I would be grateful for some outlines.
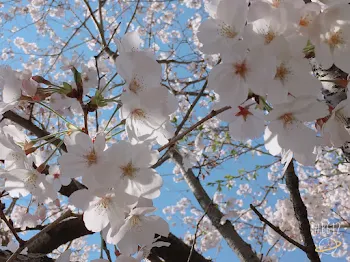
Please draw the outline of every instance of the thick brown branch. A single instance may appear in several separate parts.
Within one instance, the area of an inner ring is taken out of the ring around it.
[[[7,261],[8,262],[12,262],[16,261],[17,256],[27,247],[29,247],[34,243],[40,240],[42,237],[44,235],[52,229],[59,225],[60,222],[67,218],[71,216],[71,214],[72,214],[70,210],[68,210],[53,222],[47,226],[38,233],[31,238],[22,245],[11,255]]]
[[[167,247],[161,247],[153,248],[150,252],[154,255],[156,255],[164,260],[164,261],[169,262],[186,262],[191,249],[191,247],[185,244],[182,240],[178,238],[174,235],[170,233],[168,237],[162,237],[161,236],[160,241],[169,242],[171,246]],[[200,254],[194,250],[192,253],[190,262],[210,262],[211,260],[206,259]]]
[[[196,177],[191,169],[186,170],[183,163],[183,159],[180,153],[174,149],[170,149],[169,153],[174,162],[178,165],[190,189],[194,195],[201,206],[203,210],[207,210],[207,214],[210,220],[214,227],[218,230],[229,246],[237,255],[241,261],[250,262],[259,262],[260,260],[257,255],[253,250],[251,246],[243,240],[237,232],[232,224],[228,221],[221,225],[221,219],[223,215],[219,209],[214,205],[213,206],[212,201],[202,186],[198,178]]]
[[[32,253],[48,254],[61,245],[83,236],[90,234],[92,234],[85,226],[81,216],[63,221],[53,228],[43,234],[28,246],[29,252]],[[171,243],[170,247],[152,248],[152,254],[151,261],[158,261],[154,258],[157,256],[168,262],[178,262],[187,261],[188,254],[190,253],[190,247],[174,235],[170,234],[167,238],[163,237],[159,240]],[[8,119],[18,124],[33,133],[38,137],[42,137],[50,134],[46,131],[41,129],[31,122],[11,111],[7,111],[3,116]],[[82,184],[75,180],[73,180],[69,186],[62,186],[60,193],[68,197],[75,191],[84,188]],[[194,250],[191,258],[191,262],[210,262],[204,258],[204,257]],[[47,257],[43,257],[39,260],[30,258],[33,262],[39,262],[53,261]],[[4,253],[3,256],[0,255],[0,262],[2,257],[9,258],[12,253]],[[63,151],[67,151],[65,147]]]
[[[34,124],[30,121],[20,116],[14,112],[12,111],[8,111],[3,114],[3,117],[12,121],[16,123],[29,131],[38,137],[42,137],[50,135],[50,133],[40,128]],[[52,137],[50,137],[45,140],[52,142],[51,143],[56,146],[60,144],[61,140],[59,139],[52,141]],[[61,150],[66,151],[66,147],[63,143],[60,147]]]
[[[22,262],[26,261],[35,262],[53,262],[54,260],[46,256],[38,256],[22,255],[18,255],[14,262]],[[12,254],[10,251],[6,251],[0,250],[0,262],[6,262]]]
[[[59,225],[47,232],[39,239],[31,245],[29,247],[29,253],[37,253],[48,254],[61,245],[83,236],[88,235],[93,233],[86,228],[83,221],[82,216],[80,216],[61,222]],[[159,257],[168,262],[183,262],[187,261],[187,257],[190,251],[190,247],[181,240],[174,235],[170,233],[168,237],[163,237],[159,240],[171,243],[170,247],[165,247],[153,248],[151,251],[151,255],[150,257],[151,261],[157,261],[158,256]],[[210,260],[205,259],[202,255],[195,251],[193,251],[191,262],[209,262]]]
[[[73,240],[93,233],[86,228],[81,215],[62,222],[55,227],[50,230],[40,237],[37,241],[32,243],[28,248],[29,253],[39,253],[46,254],[50,253],[61,245]]]
[[[299,229],[304,243],[303,243],[306,249],[305,251],[310,261],[315,262],[319,262],[321,261],[319,257],[312,237],[310,223],[309,224],[307,209],[305,205],[302,200],[299,189],[299,180],[295,172],[294,168],[293,161],[291,161],[287,168],[285,176],[286,178],[286,186],[290,193],[290,198],[293,205],[295,216],[298,222]]]

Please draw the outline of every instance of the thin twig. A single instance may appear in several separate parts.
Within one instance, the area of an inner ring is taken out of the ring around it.
[[[31,238],[22,245],[20,245],[18,249],[14,252],[6,262],[14,262],[19,254],[28,246],[34,242],[40,237],[47,232],[57,226],[60,222],[69,217],[72,215],[72,211],[70,210],[69,210],[64,213],[56,220],[47,226],[38,233]]]
[[[307,251],[306,247],[294,240],[284,233],[279,227],[274,225],[269,221],[265,218],[263,216],[251,203],[250,206],[250,207],[257,216],[259,217],[260,221],[264,222],[266,224],[286,240],[297,247],[305,252]]]
[[[185,131],[180,134],[176,136],[172,139],[166,144],[159,148],[158,151],[160,152],[169,147],[173,145],[179,140],[195,129],[208,120],[221,113],[231,108],[230,106],[226,106],[222,108],[217,110],[212,110],[212,112],[202,119]]]
[[[192,243],[191,249],[188,257],[187,262],[191,262],[189,261],[191,260],[195,245],[196,245],[197,235],[199,228],[199,226],[202,221],[206,215],[210,206],[210,204],[207,209],[203,215],[201,217],[197,223],[195,232],[194,239]]]
[[[138,7],[140,3],[140,0],[138,0],[134,11],[128,24],[124,33],[125,34],[127,33],[131,24],[134,19],[137,12]]]
[[[24,245],[25,241],[20,238],[17,233],[15,229],[12,224],[7,218],[3,211],[4,204],[1,201],[0,204],[0,217],[6,224],[18,242],[20,247]]]
[[[177,128],[175,132],[175,136],[177,136],[188,119],[190,115],[197,103],[201,98],[207,86],[208,82],[206,81],[203,86],[201,90],[198,94],[197,96],[191,105],[186,114],[183,118],[181,122]]]

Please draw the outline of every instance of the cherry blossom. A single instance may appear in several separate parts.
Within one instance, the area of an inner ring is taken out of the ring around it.
[[[126,53],[122,53],[116,60],[116,64],[118,71],[121,76],[126,82],[126,91],[137,95],[140,91],[147,91],[149,88],[158,87],[160,86],[161,72],[161,65],[157,63],[153,57],[151,57],[144,52],[130,52]]]
[[[5,184],[5,188],[9,193],[11,197],[15,198],[24,197],[30,194],[38,198],[38,202],[42,202],[49,197],[52,201],[56,198],[56,194],[53,192],[53,188],[51,188],[45,179],[45,175],[40,173],[32,168],[26,169],[13,169],[3,174],[6,178]]]
[[[163,183],[161,176],[150,167],[157,162],[159,155],[157,151],[151,151],[150,145],[144,144],[146,143],[132,145],[130,142],[121,141],[115,144],[111,147],[109,152],[113,157],[112,161],[114,166],[113,168],[118,175],[117,179],[113,178],[115,181],[119,181],[119,188],[131,195],[138,197],[142,196],[150,199],[158,197],[160,194],[159,190]]]
[[[251,100],[248,100],[236,109],[231,109],[219,115],[220,119],[229,123],[229,132],[232,139],[239,140],[244,140],[256,138],[260,137],[264,131],[265,125],[264,117],[260,110],[256,110],[254,107],[257,105]]]
[[[47,182],[48,182],[53,185],[53,188],[57,191],[59,191],[60,190],[62,185],[65,186],[69,185],[71,181],[71,180],[69,177],[61,176],[59,166],[57,165],[51,165],[49,168],[49,173],[46,177]]]
[[[325,68],[329,68],[333,63],[341,69],[350,73],[350,69],[348,61],[349,57],[348,45],[350,37],[349,10],[349,4],[341,4],[332,6],[323,11],[314,21],[314,26],[311,40],[315,46],[315,53],[317,61]]]
[[[137,199],[129,195],[119,192],[118,193],[106,191],[94,191],[83,189],[84,190],[75,191],[70,197],[70,202],[75,206],[80,209],[84,211],[83,219],[86,227],[91,231],[95,232],[99,232],[109,225],[113,231],[118,231],[122,225],[125,217],[124,212],[129,210],[126,208],[135,204]]]
[[[349,132],[346,127],[348,126],[348,120],[347,120],[350,116],[350,110],[348,98],[339,103],[332,111],[331,115],[327,121],[323,124],[322,131],[324,136],[328,138],[331,145],[335,147],[341,147],[345,142],[349,141],[350,137]]]
[[[118,243],[118,246],[122,254],[129,255],[133,254],[137,251],[138,245],[143,246],[151,245],[155,234],[158,234],[162,236],[167,236],[169,233],[169,228],[168,224],[164,220],[159,217],[155,216],[145,216],[145,214],[152,212],[156,209],[152,208],[136,208],[131,211],[129,215],[126,219],[124,224],[116,234],[111,236],[114,243]]]
[[[21,97],[22,92],[21,90],[22,82],[20,78],[20,73],[12,70],[10,67],[4,67],[0,68],[0,86],[2,90],[2,100],[0,103],[0,114],[12,109],[16,106],[19,101]]]
[[[74,132],[70,135],[65,137],[66,144],[68,153],[64,153],[59,159],[58,161],[60,165],[61,173],[62,177],[73,178],[83,176],[83,182],[89,187],[98,187],[98,184],[107,183],[103,180],[106,176],[100,174],[109,170],[108,168],[110,164],[108,161],[108,152],[105,151],[106,143],[104,135],[99,134],[93,139],[88,135],[82,132]]]
[[[233,52],[223,58],[223,62],[215,67],[210,71],[208,82],[208,86],[220,95],[220,103],[223,105],[229,105],[233,107],[237,107],[244,102],[245,102],[248,97],[249,92],[253,92],[256,94],[264,96],[266,93],[266,88],[261,82],[272,80],[275,74],[276,61],[265,53],[257,49],[247,52],[244,42],[242,43],[240,49],[240,53]]]
[[[264,136],[265,146],[273,156],[282,152],[282,149],[288,150],[289,149],[295,154],[295,158],[301,163],[307,164],[302,158],[298,159],[296,155],[312,155],[314,150],[315,146],[319,144],[318,140],[316,136],[316,132],[307,127],[303,122],[309,122],[328,115],[328,107],[324,103],[317,101],[314,97],[306,96],[295,98],[290,101],[291,102],[275,105],[274,109],[267,115],[266,119],[270,121],[269,125],[266,127]],[[302,143],[296,143],[293,141],[302,141]]]
[[[238,41],[241,33],[246,22],[248,9],[248,2],[245,0],[221,0],[217,8],[216,19],[211,18],[202,23],[198,29],[197,36],[199,40],[203,45],[201,51],[207,54],[211,54],[220,53],[230,49],[231,45]]]
[[[126,119],[125,127],[129,140],[134,143],[138,141],[140,142],[148,139],[157,138],[164,136],[167,137],[168,133],[164,125],[170,120],[169,116],[176,110],[177,106],[176,99],[163,87],[156,88],[151,88],[148,92],[143,92],[137,97],[133,94],[124,93],[122,99],[123,106],[120,111],[120,119]],[[156,103],[153,101],[159,101]]]

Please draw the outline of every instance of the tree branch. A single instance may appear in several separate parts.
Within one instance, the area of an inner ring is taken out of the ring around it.
[[[48,230],[40,235],[35,242],[30,243],[28,247],[29,253],[35,253],[46,254],[50,253],[61,245],[83,236],[88,235],[93,233],[86,228],[81,215],[61,222],[55,227]],[[171,247],[158,247],[151,250],[151,261],[160,261],[152,258],[153,257],[157,256],[168,262],[178,262],[187,261],[187,257],[190,252],[190,247],[174,235],[170,233],[168,237],[163,237],[159,239],[162,241],[169,242]],[[14,122],[33,133],[38,137],[43,137],[49,135],[50,133],[38,127],[30,121],[29,121],[12,111],[8,111],[2,116]],[[73,179],[69,186],[62,186],[60,193],[68,197],[74,192],[80,189],[85,188],[82,184]],[[208,262],[211,261],[206,259],[194,249],[191,259],[191,262]],[[40,262],[53,261],[46,257],[44,257],[37,260],[30,258],[32,262]],[[9,258],[10,254],[6,253],[3,257],[0,253],[0,262],[2,257]],[[64,144],[60,147],[64,147],[64,151],[66,151]],[[57,145],[61,140],[56,140]]]
[[[208,120],[221,113],[231,108],[230,106],[226,106],[217,110],[212,110],[207,116],[203,118],[195,124],[193,125],[185,131],[171,139],[168,143],[160,147],[158,150],[160,152],[167,148],[167,147],[171,147],[173,145],[179,140],[181,139],[193,130],[195,129]]]
[[[42,235],[54,228],[62,221],[67,218],[71,216],[72,213],[71,210],[69,210],[64,213],[58,218],[53,222],[40,231],[39,233],[35,235],[18,248],[9,258],[7,261],[8,262],[14,262],[19,254],[27,247],[29,247],[34,243],[40,239],[41,239]]]
[[[286,240],[292,244],[296,246],[305,252],[307,251],[305,247],[296,241],[291,238],[286,234],[278,227],[274,225],[269,221],[265,218],[263,216],[251,203],[250,206],[250,207],[259,218],[260,220],[266,224]]]
[[[213,206],[212,201],[200,183],[200,181],[196,177],[191,169],[186,170],[183,163],[183,159],[180,153],[174,149],[170,149],[169,153],[174,162],[178,165],[190,189],[194,195],[201,206],[203,210],[207,210],[207,214],[211,222],[220,233],[226,241],[229,246],[237,255],[241,261],[250,262],[259,262],[260,260],[249,244],[244,241],[237,232],[232,224],[227,220],[222,226],[221,219],[223,215],[219,209],[214,205]]]
[[[8,111],[3,114],[3,117],[12,121],[16,123],[29,131],[37,136],[38,138],[43,137],[50,135],[50,133],[45,130],[42,129],[37,126],[30,121],[20,116],[14,112],[12,111]],[[59,139],[52,141],[52,137],[48,137],[45,141],[51,141],[49,142],[56,146],[60,145],[61,140]],[[60,149],[66,152],[67,151],[66,147],[63,143],[60,147]]]
[[[293,159],[288,166],[286,172],[286,186],[290,193],[290,198],[293,205],[295,216],[298,222],[299,229],[306,249],[305,251],[310,261],[315,262],[319,262],[321,261],[317,252],[316,253],[316,248],[312,237],[310,224],[308,218],[307,209],[305,205],[302,200],[299,189],[299,180],[294,170]]]

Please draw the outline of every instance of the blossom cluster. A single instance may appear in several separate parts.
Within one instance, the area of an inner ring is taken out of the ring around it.
[[[5,181],[3,188],[13,198],[21,198],[31,195],[33,203],[37,203],[42,213],[27,219],[35,221],[40,217],[46,218],[46,211],[43,204],[56,203],[60,189],[79,180],[84,186],[70,195],[69,202],[73,210],[78,209],[83,211],[83,220],[87,229],[93,232],[100,232],[107,243],[117,245],[120,253],[117,261],[138,261],[147,256],[153,246],[169,245],[158,241],[156,236],[168,236],[169,227],[166,221],[156,215],[148,215],[156,210],[153,206],[153,199],[159,197],[163,181],[161,177],[152,167],[159,159],[159,151],[152,149],[158,144],[166,144],[173,133],[169,126],[170,116],[177,108],[177,100],[161,84],[162,69],[153,56],[153,52],[140,50],[140,39],[137,33],[129,33],[120,41],[116,41],[119,53],[115,63],[118,73],[125,81],[124,89],[115,105],[120,111],[120,118],[125,127],[128,139],[111,144],[107,131],[98,133],[91,138],[86,129],[81,129],[71,124],[67,124],[68,129],[50,136],[55,140],[55,136],[64,135],[64,139],[56,145],[56,149],[43,161],[39,156],[37,142],[51,137],[35,139],[27,136],[13,125],[2,124],[0,132],[0,159],[4,160],[4,167],[1,171],[1,176]],[[74,73],[75,83],[68,84],[64,82],[62,87],[37,76],[32,77],[31,73],[15,71],[8,67],[1,68],[2,100],[0,113],[4,113],[24,103],[36,103],[48,108],[62,119],[62,114],[69,116],[69,112],[63,110],[76,106],[84,111],[83,97],[99,84],[106,86],[106,83],[101,83],[96,71],[85,66],[80,74],[72,63],[68,63],[62,69],[70,69]],[[96,92],[91,104],[102,107],[107,105],[102,88]],[[66,150],[59,157],[52,157],[63,144]],[[33,227],[37,224],[27,222],[23,227]],[[62,261],[71,254],[64,252],[61,257]],[[129,257],[138,252],[137,258]],[[45,101],[50,101],[51,107],[47,106]],[[47,85],[44,89],[40,84]]]
[[[293,1],[257,0],[250,3],[246,0],[223,0],[215,1],[208,5],[210,18],[201,23],[196,36],[201,44],[200,50],[206,54],[220,54],[222,61],[209,72],[208,87],[219,95],[218,107],[230,106],[230,109],[217,117],[229,123],[229,131],[232,139],[243,140],[258,138],[264,133],[265,148],[273,155],[282,155],[283,162],[289,163],[292,158],[304,165],[314,165],[319,147],[339,147],[350,140],[350,136],[346,128],[350,115],[348,98],[334,108],[328,105],[321,95],[322,83],[313,73],[308,57],[313,56],[321,67],[327,69],[333,65],[350,74],[349,52],[350,22],[350,7],[346,1],[332,1],[312,2],[305,4],[303,0]],[[347,86],[347,80],[343,80],[343,88]]]

